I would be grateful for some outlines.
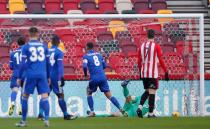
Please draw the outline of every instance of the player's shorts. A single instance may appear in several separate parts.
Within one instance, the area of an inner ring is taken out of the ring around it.
[[[20,87],[17,83],[17,79],[19,78],[12,76],[10,80],[11,80],[10,85],[11,90],[12,89],[16,87],[19,88]]]
[[[60,87],[58,84],[58,79],[57,79],[53,77],[51,77],[51,88],[50,86],[51,90],[50,88],[51,91],[52,89],[55,94],[63,93],[63,87]]]
[[[92,93],[97,91],[98,86],[100,90],[102,92],[109,92],[110,91],[108,83],[106,79],[102,79],[104,80],[90,80],[88,88],[88,91],[92,92]]]
[[[142,79],[143,81],[144,89],[158,89],[159,85],[159,80],[156,78],[144,78]]]
[[[50,89],[48,83],[47,78],[43,77],[30,78],[26,77],[24,82],[23,89],[23,93],[29,94],[33,94],[34,93],[34,89],[37,88],[38,95],[39,94],[49,93],[50,91]]]

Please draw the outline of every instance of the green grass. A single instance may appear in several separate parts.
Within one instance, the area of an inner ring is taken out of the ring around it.
[[[51,118],[50,121],[50,129],[210,129],[210,117],[202,117],[204,118],[198,117],[193,117],[189,118],[164,118],[150,119],[146,118],[142,119],[136,118],[80,118],[76,120],[72,121],[64,121],[63,119],[59,118]],[[0,129],[16,129],[18,128],[13,125],[21,119],[15,118],[0,118]],[[30,118],[27,123],[29,125],[25,128],[28,129],[45,129],[44,125],[43,127],[43,122],[36,119]]]

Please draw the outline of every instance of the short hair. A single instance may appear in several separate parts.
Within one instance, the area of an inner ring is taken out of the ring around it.
[[[29,30],[30,37],[31,36],[35,36],[35,34],[37,34],[39,32],[37,28],[35,27],[31,27]]]
[[[51,45],[55,45],[58,46],[60,42],[60,38],[56,35],[53,35],[51,43],[53,44]]]
[[[154,39],[155,33],[156,32],[152,29],[149,29],[147,32],[147,38],[150,39]]]
[[[93,43],[92,42],[88,42],[87,45],[86,45],[89,50],[93,49],[94,47]]]
[[[23,37],[19,37],[17,41],[17,43],[20,47],[21,46],[25,44],[25,38]]]

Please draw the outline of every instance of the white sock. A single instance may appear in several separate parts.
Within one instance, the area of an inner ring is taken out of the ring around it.
[[[154,115],[152,114],[154,113],[149,113],[150,116]]]
[[[142,107],[144,106],[140,105],[137,107],[141,110],[144,108]]]
[[[11,105],[15,105],[15,102],[13,101],[12,100]]]

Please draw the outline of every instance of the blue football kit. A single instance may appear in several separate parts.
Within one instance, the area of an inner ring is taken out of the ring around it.
[[[23,93],[29,94],[33,94],[35,87],[37,87],[38,94],[49,93],[50,90],[48,85],[49,69],[48,63],[49,61],[49,56],[48,49],[46,45],[37,40],[32,40],[22,47],[22,60],[19,72],[19,79],[22,75],[24,70],[25,72],[25,79],[23,87]]]
[[[98,87],[101,91],[102,92],[109,92],[109,86],[107,80],[107,78],[105,74],[104,69],[107,67],[105,61],[100,53],[95,52],[94,50],[90,50],[87,54],[83,56],[83,69],[86,75],[86,71],[88,70],[90,74],[89,90],[92,92],[96,92]]]
[[[50,76],[52,89],[55,94],[63,93],[63,89],[61,86],[60,87],[59,80],[60,82],[64,75],[64,69],[63,60],[64,54],[58,47],[54,45],[50,50],[49,48],[50,61],[50,63],[49,61],[51,67],[50,68]]]
[[[21,62],[21,56],[22,58],[21,53],[21,48],[23,47],[19,47],[19,48],[10,53],[10,62],[9,64],[10,68],[13,72],[13,73],[11,77],[11,81],[10,86],[11,89],[15,87],[19,88],[20,87],[17,83],[19,69]],[[21,75],[21,80],[24,80],[24,72],[22,76]]]

